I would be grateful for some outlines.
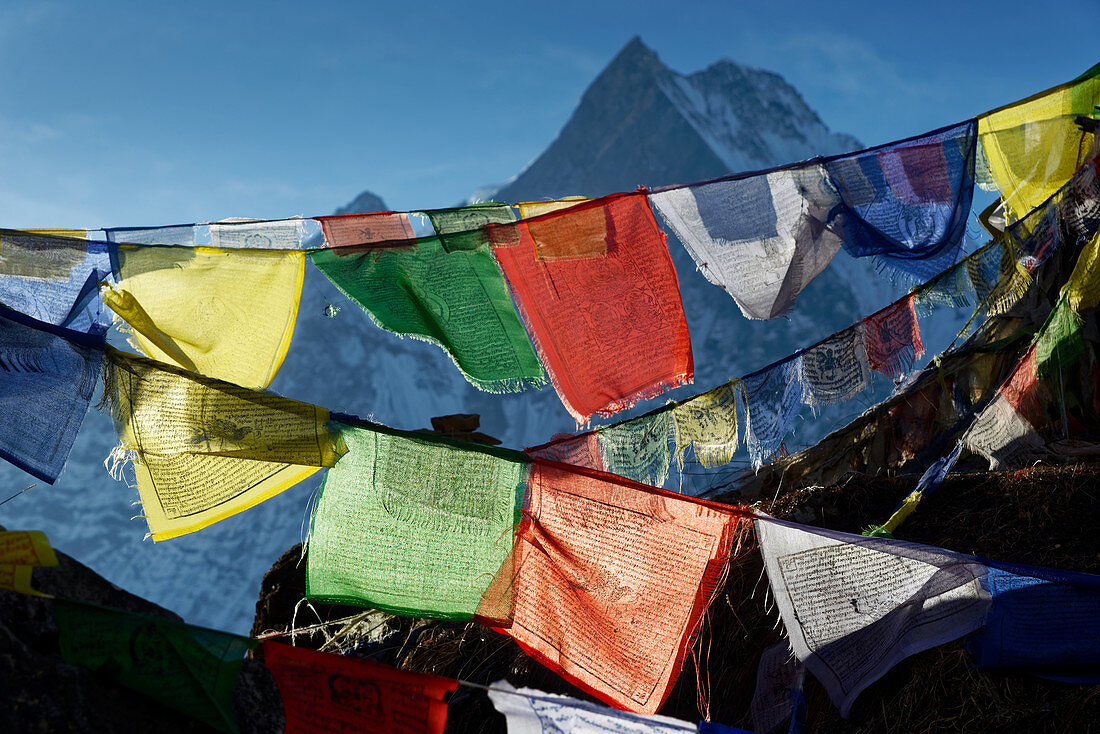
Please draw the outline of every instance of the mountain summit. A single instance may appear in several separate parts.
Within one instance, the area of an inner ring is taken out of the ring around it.
[[[549,148],[493,197],[508,202],[578,194],[591,196],[720,176],[733,172],[765,168],[810,157],[850,151],[862,146],[850,135],[832,133],[794,88],[777,74],[723,60],[685,77],[664,65],[655,53],[636,36],[623,48],[587,89],[575,111]]]

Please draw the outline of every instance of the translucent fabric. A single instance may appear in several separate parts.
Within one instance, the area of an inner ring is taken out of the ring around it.
[[[840,198],[828,180],[823,166],[816,162],[795,168],[656,191],[648,197],[694,259],[705,278],[729,292],[747,318],[768,319],[784,314],[793,304],[796,296],[831,260],[841,246],[841,233],[828,222]]]
[[[57,624],[61,655],[65,662],[85,668],[97,675],[112,679],[182,714],[223,732],[237,732],[233,699],[243,657],[254,645],[251,640],[230,634],[191,626],[166,617],[156,617],[57,598],[53,604]]]
[[[405,241],[404,247],[388,247],[382,250],[338,248],[311,251],[310,259],[340,290],[365,309],[378,326],[398,335],[407,335],[433,343],[445,350],[471,384],[485,392],[513,392],[546,384],[544,373],[514,305],[502,275],[485,244],[475,249],[451,249],[439,238],[432,237]]]
[[[844,247],[854,257],[874,256],[888,266],[904,271],[920,282],[943,270],[957,259],[972,202],[977,124],[972,120],[928,135],[829,159],[825,165],[829,178],[836,187],[843,203]]]
[[[991,401],[976,417],[960,441],[966,449],[989,460],[991,471],[1022,466],[1034,456],[1042,453],[1046,444],[1029,422],[1021,415],[1003,393],[998,392]]]
[[[730,383],[678,404],[671,412],[676,449],[675,458],[678,465],[683,468],[687,449],[691,447],[696,460],[708,469],[731,462],[738,445],[738,425],[735,394],[735,389],[743,386],[739,379]]]
[[[511,627],[500,630],[512,636],[527,652],[561,676],[614,706],[639,713],[654,713],[664,701],[681,668],[706,609],[715,593],[739,529],[739,510],[691,500],[618,477],[536,460],[532,465],[528,497],[514,552],[515,577],[501,577],[497,583],[512,589],[514,605]]]
[[[989,596],[979,583],[985,569],[971,557],[936,548],[881,538],[871,538],[798,525],[766,516],[757,517],[756,532],[769,582],[793,652],[824,686],[845,718],[858,694],[905,657],[958,638],[980,627],[989,607]]]
[[[326,426],[329,411],[312,405],[218,381],[109,348],[104,400],[118,428],[122,448],[132,461],[140,496],[153,540],[162,540],[198,530],[257,504],[310,476],[323,466],[333,466],[341,449]]]
[[[487,241],[484,229],[488,224],[503,224],[515,221],[515,215],[511,207],[502,203],[489,202],[464,207],[425,211],[444,249],[449,252],[464,250],[476,250],[482,247]]]
[[[1082,321],[1080,316],[1070,308],[1067,299],[1061,298],[1051,313],[1047,322],[1036,340],[1034,360],[1038,375],[1044,377],[1050,377],[1071,366],[1085,353],[1085,345],[1082,333]]]
[[[325,246],[332,248],[389,242],[404,244],[407,240],[415,237],[408,214],[395,212],[379,212],[377,213],[336,215],[315,218],[321,222],[324,234]]]
[[[387,432],[371,427],[338,426],[349,452],[327,473],[313,515],[307,558],[307,597],[324,601],[362,605],[401,615],[449,619],[469,619],[477,612],[492,581],[510,555],[527,475],[526,457],[516,452]],[[485,603],[507,616],[509,603],[495,598]]]
[[[799,361],[801,371],[800,380],[803,390],[802,402],[811,406],[829,405],[850,400],[871,384],[871,370],[864,344],[864,332],[861,322],[831,336],[821,343],[803,352]]]
[[[670,416],[667,410],[654,413],[598,430],[598,446],[603,470],[649,485],[661,487],[667,478],[671,461],[669,444],[670,432]]]
[[[1097,117],[1096,107],[1100,104],[1100,72],[1094,67],[1089,73],[1074,81],[978,117],[979,135],[991,176],[1012,219],[1021,219],[1062,187],[1075,173],[1093,148],[1093,134],[1085,131],[1074,122],[1078,116]]]
[[[672,261],[644,195],[618,195],[594,200],[514,225],[489,227],[495,253],[541,358],[565,407],[579,423],[587,422],[593,414],[610,415],[638,401],[693,380],[693,366],[689,334]]]
[[[285,734],[442,734],[447,720],[446,695],[457,690],[457,681],[426,674],[406,671],[358,658],[265,641],[262,646],[264,661],[278,688],[286,718]]]
[[[179,365],[185,369],[247,387],[267,388],[282,364],[291,341],[303,284],[305,253],[285,250],[245,250],[123,245],[118,248],[118,286],[101,290],[103,299],[132,330],[131,344],[151,358]]]
[[[102,303],[97,294],[99,281],[108,278],[110,270],[109,244],[85,240],[86,233],[82,230],[48,230],[28,231],[0,230],[0,304],[40,321],[82,332],[105,332],[110,322],[103,318]]]
[[[41,480],[52,484],[63,469],[91,400],[101,369],[105,341],[103,335],[72,331],[35,320],[25,315],[0,307],[0,457]]]
[[[960,262],[928,283],[915,289],[915,305],[921,316],[927,316],[932,314],[936,307],[960,308],[972,305],[971,286],[966,266]]]
[[[799,357],[794,357],[773,365],[744,378],[746,413],[748,420],[746,440],[747,448],[754,467],[758,467],[780,450],[783,439],[802,407],[803,389],[800,379],[802,371]]]
[[[525,202],[514,205],[519,208],[521,218],[528,219],[568,208],[589,200],[584,197],[577,196],[575,197],[568,197],[558,200]]]
[[[118,243],[153,245],[203,246],[234,249],[298,250],[321,246],[321,231],[317,221],[300,217],[280,220],[258,220],[243,218],[232,218],[213,223],[147,227],[122,227],[105,229],[108,240]]]
[[[599,430],[591,430],[574,435],[570,434],[557,434],[547,443],[524,449],[527,455],[561,463],[603,471],[604,469],[599,447]]]
[[[915,296],[911,295],[863,319],[865,349],[871,369],[893,378],[900,377],[911,369],[915,359],[920,357],[924,352],[915,310]]]

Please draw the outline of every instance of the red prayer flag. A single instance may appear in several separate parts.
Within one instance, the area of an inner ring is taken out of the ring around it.
[[[890,377],[896,377],[910,369],[915,358],[919,357],[924,351],[915,311],[915,294],[910,294],[905,298],[885,308],[863,320],[865,346],[870,366],[875,370]]]
[[[361,213],[315,217],[321,222],[326,244],[330,248],[390,242],[402,242],[415,237],[408,214],[395,212],[379,212],[377,213]]]
[[[457,689],[457,681],[436,676],[400,670],[370,661],[264,641],[263,648],[265,664],[273,675],[283,701],[286,718],[285,734],[328,732],[344,734],[373,733],[441,734],[446,724],[447,710],[444,695]]]
[[[620,194],[585,202],[563,210],[513,224],[489,226],[495,256],[524,317],[542,361],[567,409],[580,424],[595,414],[610,415],[638,401],[694,380],[690,339],[673,263],[644,194]]]
[[[536,459],[532,464],[527,501],[514,549],[514,576],[498,578],[494,583],[510,586],[513,601],[512,626],[499,630],[512,636],[529,654],[566,679],[615,706],[648,715],[657,712],[677,678],[705,611],[714,596],[739,530],[748,527],[743,510],[688,498],[612,475]]]
[[[1034,427],[1041,427],[1044,421],[1038,394],[1038,373],[1035,347],[1033,345],[1022,359],[1001,389],[1002,394],[1018,413]]]

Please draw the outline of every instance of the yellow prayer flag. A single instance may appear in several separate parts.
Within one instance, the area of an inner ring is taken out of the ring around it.
[[[585,197],[579,196],[572,196],[556,200],[525,202],[515,204],[520,210],[521,218],[526,219],[569,208],[583,202],[589,200]]]
[[[1100,231],[1090,241],[1079,255],[1077,263],[1066,284],[1066,294],[1070,308],[1075,312],[1080,313],[1082,309],[1094,308],[1100,304]]]
[[[1092,74],[979,117],[979,136],[991,177],[1014,220],[1019,220],[1061,188],[1087,158],[1093,146],[1093,134],[1083,130],[1074,122],[1077,116],[1098,117],[1096,106],[1100,103],[1100,75]]]
[[[58,566],[58,560],[45,534],[40,531],[8,531],[0,533],[0,564],[6,564],[32,566]]]
[[[248,387],[267,388],[283,362],[290,343],[298,309],[304,275],[304,251],[223,249],[204,247],[144,246],[124,245],[119,248],[120,283],[116,289],[105,285],[101,291],[104,302],[132,327],[132,345],[154,359],[172,362],[198,373]]]
[[[104,402],[110,408],[121,438],[119,459],[132,459],[141,499],[153,539],[159,541],[198,530],[255,505],[312,475],[322,466],[333,466],[344,448],[326,427],[330,415],[326,409],[264,392],[252,390],[123,353],[108,347]]]
[[[36,591],[31,584],[33,568],[40,566],[58,566],[58,559],[45,534],[39,531],[0,531],[0,589],[6,589],[34,596],[42,596],[41,592]]]

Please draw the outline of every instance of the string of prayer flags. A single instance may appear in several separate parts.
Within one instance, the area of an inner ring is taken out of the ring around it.
[[[347,247],[311,251],[310,260],[344,293],[362,307],[380,327],[398,335],[407,335],[436,344],[445,350],[471,384],[484,391],[500,393],[545,385],[545,376],[501,274],[487,246],[465,249],[450,246],[441,236],[405,241],[405,246],[380,249],[360,249],[352,254]]]
[[[748,419],[746,445],[754,467],[760,467],[766,459],[779,451],[784,437],[801,409],[804,390],[800,380],[801,372],[800,357],[794,357],[772,365],[744,378],[744,397]]]
[[[819,680],[846,719],[856,696],[905,657],[965,635],[982,626],[989,606],[989,594],[980,583],[985,569],[971,557],[949,551],[896,540],[860,536],[794,524],[758,514],[755,530],[771,588],[794,653]]]
[[[0,307],[0,457],[39,479],[52,484],[61,472],[88,408],[100,373],[105,339],[102,333],[85,334],[38,321],[26,315]]]
[[[978,666],[1018,667],[1036,675],[1072,682],[1100,683],[1100,641],[1096,629],[1096,620],[1100,610],[1100,577],[1094,575],[987,561],[989,568],[981,583],[992,599],[984,627],[967,639],[967,647],[974,655]]]
[[[457,681],[426,674],[406,671],[366,660],[265,641],[262,646],[264,661],[278,687],[286,717],[285,734],[442,734],[447,720],[446,696],[457,689]]]
[[[915,310],[915,294],[911,294],[863,320],[864,344],[870,367],[894,380],[912,369],[914,361],[922,355],[924,350]]]
[[[978,119],[978,132],[992,184],[999,190],[1012,219],[1021,219],[1030,211],[1038,207],[1070,180],[1092,150],[1095,135],[1075,123],[1078,116],[1096,119],[1100,98],[1100,69],[1094,67],[1076,80],[982,115]]]
[[[743,397],[744,386],[741,380],[737,379],[677,405],[671,410],[674,440],[676,447],[675,459],[679,467],[683,468],[687,449],[691,447],[697,461],[708,469],[731,462],[738,445],[738,425],[735,392],[739,387]]]
[[[97,296],[98,285],[111,271],[108,244],[87,240],[85,230],[46,230],[20,231],[0,229],[0,304],[43,322],[82,332],[105,332],[108,324],[104,322],[101,303]]]
[[[139,493],[153,539],[159,541],[198,530],[266,500],[316,472],[321,466],[334,466],[342,448],[326,426],[329,416],[325,409],[269,393],[254,391],[108,348],[104,400],[118,428],[122,453],[132,460]]]
[[[432,210],[425,212],[434,228],[444,250],[448,252],[478,250],[488,242],[485,226],[492,224],[507,224],[515,221],[515,215],[511,207],[506,204],[490,202],[448,209]]]
[[[838,189],[843,208],[844,248],[854,257],[873,256],[885,265],[903,271],[918,281],[926,280],[955,261],[962,243],[973,194],[977,123],[972,120],[930,134],[828,159],[825,165],[830,180]]]
[[[147,356],[235,384],[262,389],[269,385],[284,360],[293,332],[303,284],[305,253],[289,250],[258,250],[120,245],[117,251],[117,287],[104,286],[100,294],[119,319],[128,322],[132,333],[131,344]]]
[[[55,566],[59,564],[57,557],[44,533],[37,531],[0,531],[0,589],[5,589],[28,595],[41,596],[31,585],[33,569],[37,567]]]
[[[488,695],[497,711],[506,717],[508,734],[697,734],[697,725],[668,717],[652,715],[646,716],[619,711],[597,704],[563,695],[551,694],[528,688],[516,688],[503,679],[489,686]]]
[[[544,366],[565,406],[578,423],[586,423],[593,414],[610,415],[640,400],[694,380],[690,339],[679,292],[677,276],[661,232],[643,195],[627,194],[596,199],[512,225],[489,227],[496,259],[502,269]]]
[[[510,567],[515,576],[500,575],[495,585],[511,590],[513,604],[511,625],[499,630],[513,637],[526,652],[558,674],[608,703],[638,713],[652,714],[660,707],[677,677],[742,529],[741,510],[693,500],[612,475],[536,460],[531,466],[527,497]]]
[[[527,458],[518,452],[393,432],[379,427],[336,424],[349,452],[327,473],[313,515],[307,558],[307,597],[331,602],[359,604],[405,616],[468,620],[476,614],[491,621],[506,621],[510,608],[505,590],[499,598],[485,598],[494,578],[502,573],[510,577],[510,558],[527,476]]]
[[[803,388],[802,400],[806,405],[815,406],[828,405],[847,401],[856,396],[871,384],[871,371],[865,346],[862,323],[858,323],[804,351],[798,361],[801,371],[799,379]]]
[[[149,245],[175,245],[191,247],[212,247],[230,249],[297,250],[319,246],[322,234],[319,222],[310,218],[294,217],[280,220],[259,220],[243,218],[233,218],[211,223],[149,227],[124,227],[108,228],[104,230],[108,240],[117,243]]]
[[[244,654],[255,645],[251,640],[227,633],[195,627],[168,618],[156,617],[57,598],[53,605],[58,628],[61,656],[66,662],[112,678],[170,708],[223,732],[237,732],[233,698]]]
[[[800,291],[826,267],[841,246],[841,234],[829,222],[831,213],[840,200],[819,161],[797,167],[682,186],[654,190],[648,197],[686,248],[707,280],[729,292],[747,318],[772,319],[788,311]]]
[[[403,243],[415,236],[408,214],[396,212],[379,212],[375,213],[358,213],[317,217],[323,229],[324,240],[326,247],[335,248],[371,244],[376,246],[380,243]]]

